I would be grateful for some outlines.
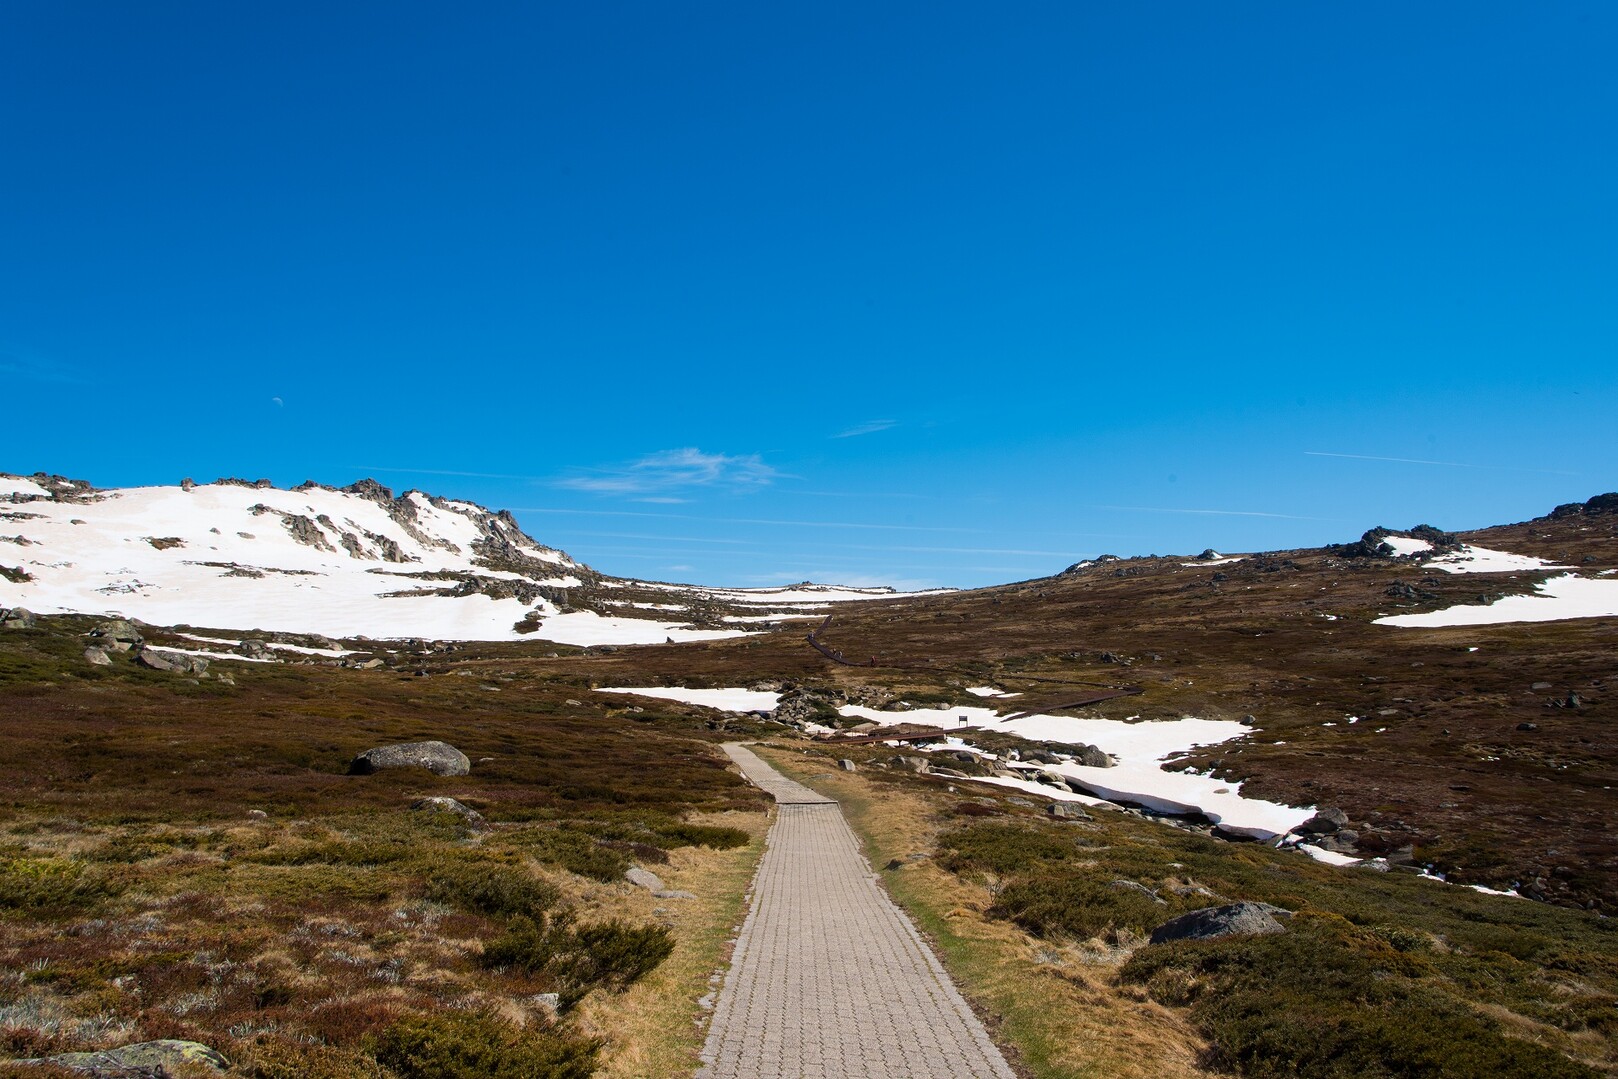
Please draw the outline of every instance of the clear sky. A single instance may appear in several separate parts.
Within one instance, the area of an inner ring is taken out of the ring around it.
[[[235,475],[344,484],[362,476],[513,509],[533,536],[611,573],[714,584],[816,580],[971,585],[1045,575],[1089,555],[1269,549],[1352,539],[1371,525],[1466,527],[1523,519],[1618,485],[1618,4],[1570,3],[735,3],[133,3],[15,0],[0,15],[0,470],[61,472],[108,487]]]

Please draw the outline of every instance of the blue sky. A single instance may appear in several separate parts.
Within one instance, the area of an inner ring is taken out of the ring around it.
[[[1043,575],[1089,555],[1270,549],[1350,539],[1370,525],[1466,527],[1522,519],[1618,485],[1618,163],[1617,8],[1608,3],[662,4],[62,3],[24,0],[0,15],[0,376],[4,471],[57,471],[109,486],[231,475],[344,484],[362,475],[513,509],[532,534],[612,573],[718,584],[814,579],[972,585]]]

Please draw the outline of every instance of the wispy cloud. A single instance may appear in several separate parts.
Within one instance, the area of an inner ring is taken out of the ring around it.
[[[1528,468],[1513,466],[1502,466],[1444,461],[1318,451],[1303,451],[1304,455],[1311,456],[1432,466],[1526,472],[1569,476],[1580,475],[1571,471]]]
[[[577,530],[569,530],[569,536],[597,537],[652,540],[673,543],[684,543],[730,545],[746,545],[749,541],[740,539],[723,537],[698,537],[636,532]]]
[[[755,525],[797,528],[819,528],[987,534],[986,529],[951,526],[924,526],[860,522],[787,520],[728,517],[708,517],[696,515],[655,513],[623,510],[591,510],[549,507],[511,507],[512,512],[561,515],[610,516],[648,518],[670,520],[697,521],[720,525]]]
[[[557,485],[568,489],[601,493],[646,496],[676,490],[696,488],[721,488],[736,491],[757,490],[770,484],[781,475],[757,455],[730,455],[704,452],[696,448],[681,448],[657,452],[622,466],[594,469],[556,481]]]
[[[879,545],[867,544],[826,544],[830,548],[853,550],[914,553],[969,554],[990,554],[1041,557],[1078,558],[1080,553],[1073,550],[1060,551],[1027,549],[939,546]]]
[[[941,496],[907,492],[863,491],[791,490],[793,496],[804,496],[848,498],[895,499],[914,499],[937,500]]]
[[[887,419],[881,420],[871,420],[847,429],[835,434],[829,437],[837,439],[856,437],[875,433],[890,429],[896,426],[898,421]]]
[[[1331,519],[1268,512],[1197,508],[1151,507],[1107,505],[1097,505],[1096,509],[1116,511],[1160,513],[1214,516],[1231,516],[1294,520],[1322,521]]]

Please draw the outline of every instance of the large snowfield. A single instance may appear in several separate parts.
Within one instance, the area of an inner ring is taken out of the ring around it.
[[[734,631],[693,629],[677,623],[609,617],[586,611],[558,614],[547,601],[432,594],[470,577],[537,582],[563,588],[579,585],[571,559],[516,534],[512,538],[520,555],[555,568],[549,576],[531,576],[477,565],[473,544],[485,537],[491,515],[480,507],[411,492],[403,497],[415,508],[414,529],[406,529],[377,502],[353,493],[319,487],[293,491],[235,484],[109,489],[82,503],[33,499],[0,505],[0,561],[22,568],[33,580],[15,583],[0,578],[0,605],[24,606],[38,613],[86,613],[124,616],[159,625],[177,624],[381,639],[520,640],[515,625],[537,607],[545,617],[531,638],[576,645],[657,643],[733,636]],[[48,494],[30,479],[4,477],[0,497]],[[286,522],[295,516],[307,520],[316,543],[299,542]],[[423,573],[448,573],[456,579],[423,579]]]
[[[620,617],[587,609],[562,612],[548,599],[440,594],[470,580],[528,582],[557,589],[577,588],[579,565],[562,553],[539,545],[481,506],[412,491],[402,495],[408,527],[381,502],[352,491],[313,486],[295,490],[235,483],[100,490],[84,501],[54,501],[49,489],[29,477],[0,475],[0,565],[22,569],[30,579],[15,583],[0,576],[0,606],[21,606],[42,614],[77,613],[127,617],[153,624],[312,634],[343,638],[510,641],[533,640],[582,646],[656,644],[745,636],[744,616],[730,620],[737,628],[698,628],[674,619]],[[894,590],[803,584],[767,589],[692,589],[671,584],[651,587],[700,592],[720,601],[810,612],[845,602],[893,597]],[[507,540],[529,567],[525,574],[479,564],[476,545],[493,533]],[[533,612],[540,616],[536,631],[521,634],[515,626]],[[759,622],[791,616],[764,614]]]

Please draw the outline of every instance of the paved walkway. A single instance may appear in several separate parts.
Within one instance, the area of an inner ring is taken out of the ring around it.
[[[723,747],[750,780],[776,797],[780,808],[754,883],[751,909],[742,928],[703,1051],[698,1079],[1013,1079],[1012,1071],[908,919],[881,890],[837,804],[784,777],[740,743]]]

